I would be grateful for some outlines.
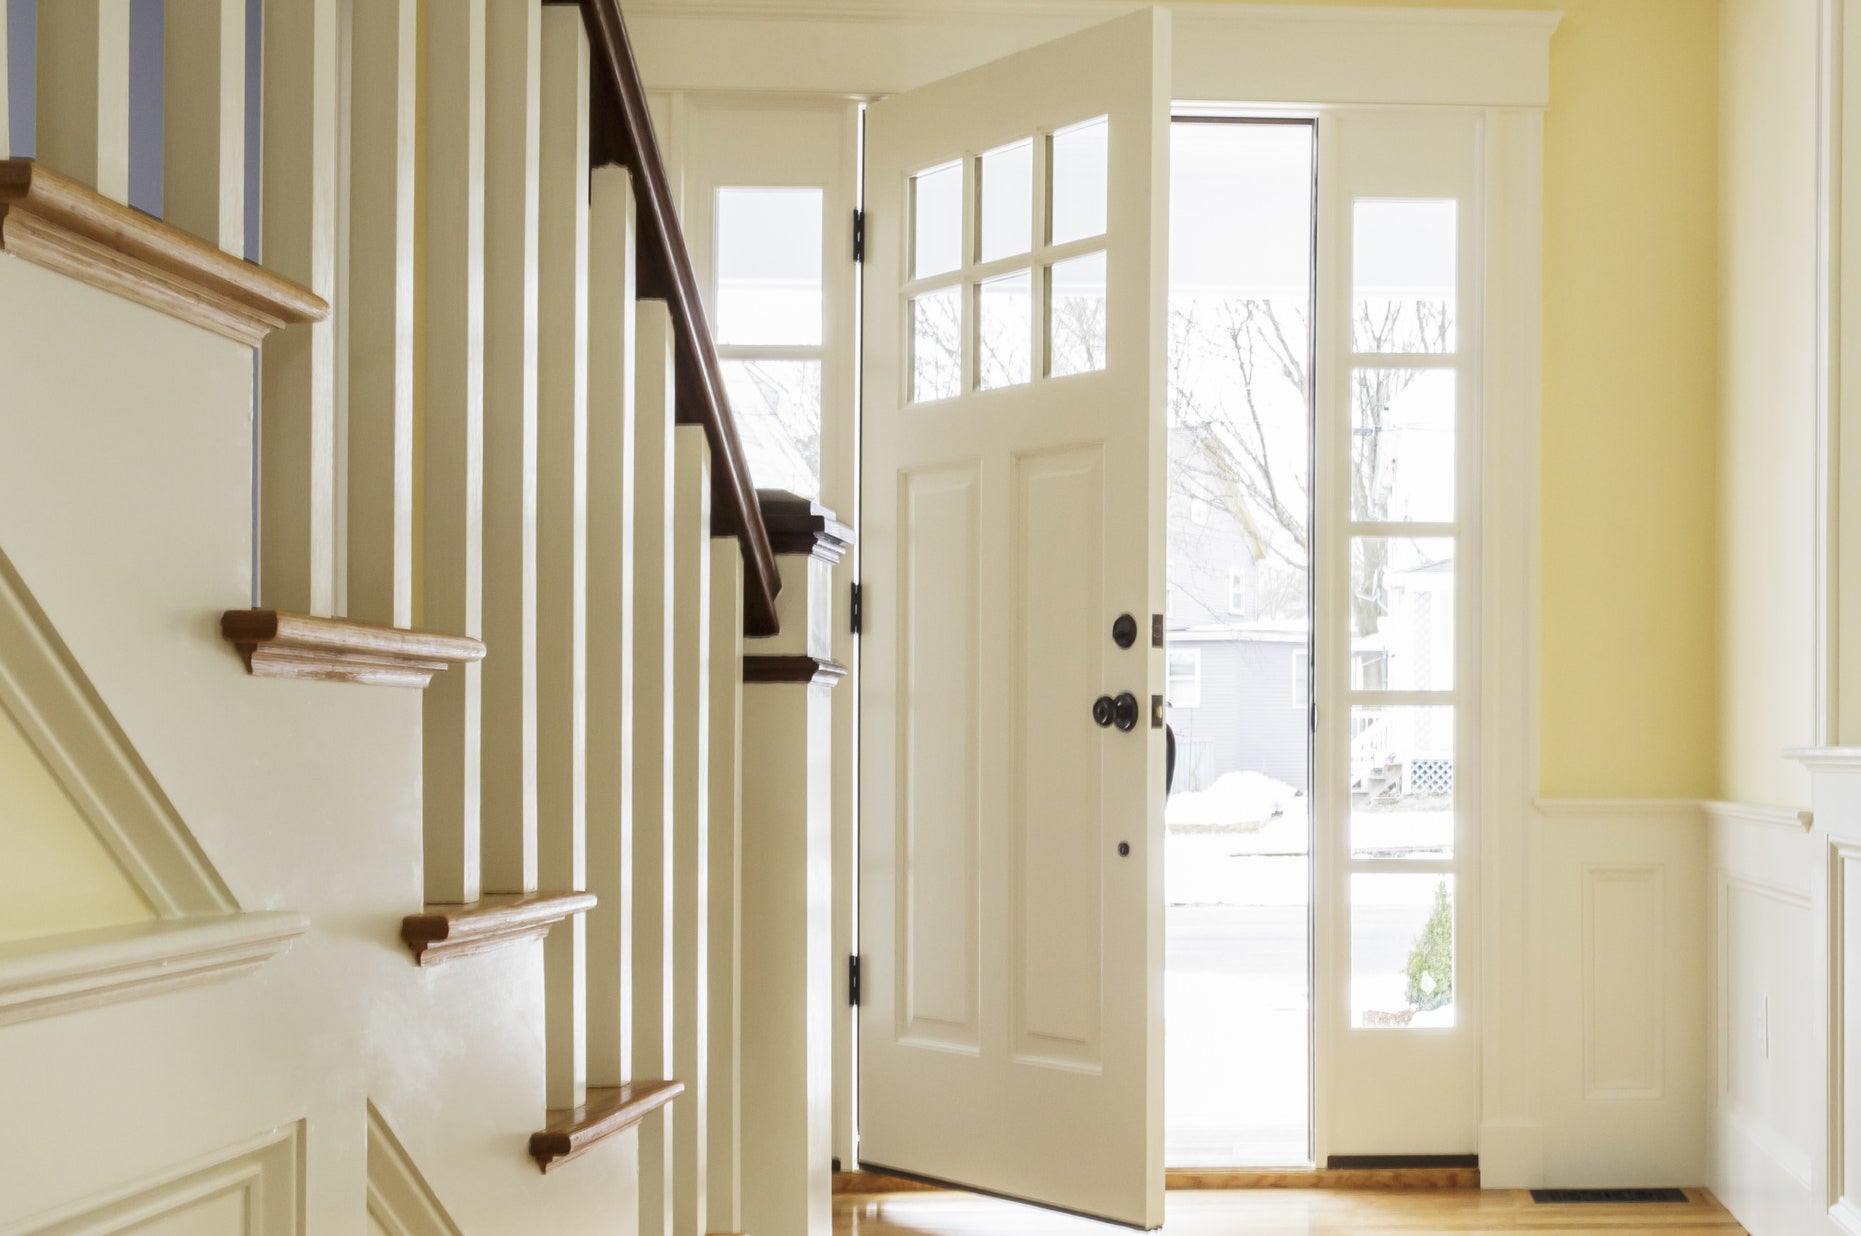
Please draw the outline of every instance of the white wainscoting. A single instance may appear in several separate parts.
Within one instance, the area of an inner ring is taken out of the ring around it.
[[[1544,1184],[1568,1187],[1693,1185],[1704,1179],[1706,1144],[1705,942],[1702,937],[1705,883],[1701,806],[1694,800],[1548,800],[1538,802],[1538,1062],[1543,1121]]]
[[[1733,803],[1706,803],[1709,895],[1707,910],[1710,1145],[1706,1183],[1753,1235],[1861,1232],[1861,1224],[1842,1224],[1839,1181],[1861,1178],[1839,1170],[1842,1127],[1858,1105],[1843,1102],[1838,1090],[1845,1021],[1839,987],[1844,976],[1830,961],[1841,956],[1840,933],[1854,931],[1841,907],[1848,898],[1831,896],[1850,874],[1845,855],[1860,853],[1861,823],[1861,771],[1834,769],[1814,774],[1815,813]]]
[[[7,1229],[6,1236],[130,1236],[297,1236],[301,1233],[303,1129],[299,1123],[263,1134],[105,1198],[89,1201],[66,1212],[44,1216]]]

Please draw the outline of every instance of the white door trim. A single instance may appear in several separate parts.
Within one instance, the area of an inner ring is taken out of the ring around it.
[[[1465,106],[1485,111],[1487,270],[1483,540],[1491,547],[1482,584],[1481,748],[1485,769],[1481,788],[1484,988],[1481,1152],[1483,1179],[1491,1185],[1536,1183],[1543,1170],[1542,1096],[1535,1066],[1535,998],[1526,976],[1535,941],[1534,842],[1529,825],[1538,781],[1538,500],[1542,306],[1542,110],[1549,102],[1550,44],[1560,13],[1307,6],[1178,6],[1174,94],[1178,100],[1218,99],[1247,104]],[[629,7],[630,32],[644,77],[653,88],[869,96],[896,92],[1075,30],[1134,5],[1102,0],[638,0]]]

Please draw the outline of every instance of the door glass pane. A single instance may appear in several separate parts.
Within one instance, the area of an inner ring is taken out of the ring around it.
[[[1103,234],[1106,229],[1108,190],[1108,118],[1102,117],[1053,133],[1051,140],[1051,243],[1058,244]]]
[[[1355,690],[1452,690],[1455,680],[1455,544],[1448,537],[1427,539],[1360,537],[1352,540],[1351,632],[1353,664],[1359,668]]]
[[[1032,274],[1026,270],[979,284],[977,311],[978,328],[977,367],[978,388],[984,390],[1027,383],[1031,380]]]
[[[1101,251],[1050,266],[1049,374],[1056,377],[1104,369],[1106,364],[1106,254]]]
[[[716,202],[717,342],[725,344],[762,345],[819,345],[822,341],[822,191],[817,188],[761,188],[719,188]]]
[[[1451,522],[1455,516],[1455,422],[1456,372],[1447,369],[1363,368],[1352,371],[1352,518],[1366,522]]]
[[[1175,122],[1171,126],[1167,405],[1167,721],[1176,742],[1174,781],[1165,811],[1166,910],[1166,1162],[1174,1168],[1309,1164],[1310,1039],[1309,542],[1308,504],[1312,418],[1308,392],[1313,131],[1309,125]]]
[[[960,267],[962,246],[962,163],[954,162],[919,173],[912,178],[911,206],[913,223],[911,268],[913,277],[922,278],[952,271]]]
[[[1453,855],[1455,823],[1455,720],[1452,706],[1382,706],[1351,708],[1349,776],[1351,849],[1353,858],[1441,858]]]
[[[1452,353],[1456,347],[1457,202],[1447,201],[1359,201],[1354,204],[1352,245],[1353,265],[1352,348],[1363,353]]]
[[[980,160],[980,260],[984,262],[1027,252],[1031,248],[1033,196],[1032,191],[1032,140],[1027,139],[984,154]]]
[[[1454,972],[1453,875],[1444,873],[1355,873],[1350,877],[1351,917],[1351,1025],[1362,1028],[1449,1027],[1455,1025]]]
[[[820,490],[821,361],[815,360],[724,360],[723,371],[732,413],[736,419],[756,487],[784,489],[809,498],[818,498]]]
[[[961,287],[948,287],[912,298],[908,303],[911,338],[911,401],[916,402],[949,398],[959,394],[961,381],[961,313],[962,291]]]

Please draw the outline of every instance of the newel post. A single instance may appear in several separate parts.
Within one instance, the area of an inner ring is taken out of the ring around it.
[[[829,1054],[833,992],[831,845],[832,692],[847,668],[831,659],[830,601],[834,570],[851,543],[852,531],[820,505],[781,491],[758,491],[783,586],[777,602],[779,634],[744,642],[743,738],[741,1070],[743,1231],[824,1234],[831,1228],[831,1062]]]

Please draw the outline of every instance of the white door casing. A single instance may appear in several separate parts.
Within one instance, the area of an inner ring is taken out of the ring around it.
[[[862,640],[861,949],[865,964],[860,1037],[862,1160],[1152,1228],[1162,1223],[1162,728],[1150,724],[1164,669],[1148,620],[1163,610],[1163,371],[1167,248],[1168,14],[1149,9],[872,105],[869,115],[863,522],[867,622]],[[1026,139],[1033,248],[981,260],[980,215],[995,219],[978,157]],[[951,271],[914,276],[914,176],[956,163],[962,247]],[[1106,117],[1104,225],[1068,239],[1076,193],[1053,135]],[[1047,306],[1092,307],[1076,273],[1104,254],[1103,336],[1050,349]],[[961,359],[916,389],[913,314],[952,307]],[[1029,275],[1019,319],[1013,290],[988,303],[1000,349],[978,364],[983,283]],[[1095,726],[1094,698],[1129,691],[1139,700],[1136,729]],[[1115,618],[1133,615],[1139,639],[1123,650],[1111,638]],[[1013,327],[1025,320],[1028,354],[1018,357]]]

